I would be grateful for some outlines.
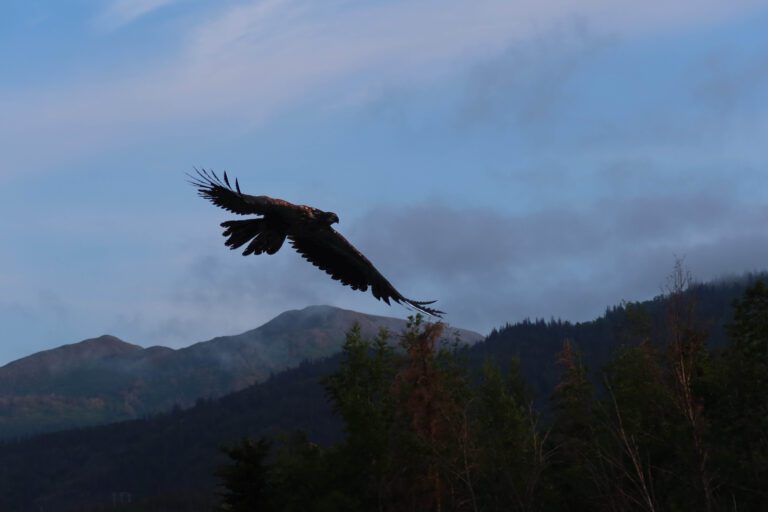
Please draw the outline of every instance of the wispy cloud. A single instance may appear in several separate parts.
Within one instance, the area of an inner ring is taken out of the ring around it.
[[[148,49],[142,66],[119,73],[102,74],[96,70],[78,75],[79,79],[54,78],[36,87],[2,93],[0,102],[4,118],[12,120],[0,127],[5,164],[0,170],[1,176],[22,162],[28,170],[37,160],[41,166],[98,147],[104,148],[168,131],[170,124],[224,121],[231,127],[250,127],[282,109],[311,100],[326,101],[332,89],[335,103],[358,96],[373,85],[431,81],[469,66],[472,62],[499,54],[511,45],[535,36],[560,21],[579,19],[601,33],[634,34],[711,22],[716,16],[737,15],[761,3],[749,0],[729,4],[725,11],[720,1],[680,2],[664,8],[662,18],[655,3],[639,3],[631,9],[620,8],[616,2],[593,0],[579,3],[577,8],[564,9],[562,2],[488,0],[480,2],[422,0],[410,2],[320,3],[303,0],[263,0],[223,4],[204,18],[190,16],[172,28],[177,31],[173,46]],[[114,26],[125,24],[178,0],[116,0],[101,15]],[[50,145],[44,156],[29,141],[43,139]]]
[[[624,299],[635,300],[654,296],[677,255],[688,255],[688,262],[697,278],[708,279],[761,268],[768,257],[768,243],[762,235],[768,216],[768,208],[761,204],[741,204],[733,190],[722,188],[701,192],[678,190],[632,198],[604,197],[582,206],[551,207],[538,211],[513,215],[488,208],[468,208],[438,203],[427,204],[391,211],[375,211],[360,222],[351,236],[373,261],[391,269],[388,276],[394,283],[406,283],[432,298],[439,298],[441,308],[449,312],[449,320],[457,325],[468,325],[476,329],[487,328],[500,317],[517,320],[527,316],[557,316],[584,321],[601,313],[604,307]]]
[[[139,18],[180,0],[112,0],[103,11],[99,13],[96,19],[96,24],[100,27],[107,30],[113,30],[132,22]]]

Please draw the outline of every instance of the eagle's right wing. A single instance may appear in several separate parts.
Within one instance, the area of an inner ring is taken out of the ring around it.
[[[274,206],[285,202],[280,200],[273,199],[267,196],[255,196],[241,193],[238,180],[235,180],[235,189],[230,184],[225,171],[223,181],[212,171],[195,169],[198,176],[189,175],[191,184],[196,187],[200,196],[210,201],[217,206],[236,214],[245,215],[251,214],[264,215],[270,212]]]
[[[374,297],[389,304],[391,300],[408,306],[417,311],[436,317],[443,316],[443,312],[426,306],[436,301],[417,301],[404,297],[375,267],[367,258],[339,233],[331,228],[303,232],[301,235],[288,235],[292,245],[302,257],[331,276],[335,280],[356,290],[365,291],[370,287]]]

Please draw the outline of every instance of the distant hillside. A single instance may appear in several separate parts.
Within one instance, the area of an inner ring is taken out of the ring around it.
[[[317,442],[330,443],[342,438],[341,424],[332,413],[319,380],[337,368],[339,355],[322,361],[302,365],[279,374],[264,382],[212,401],[200,401],[190,409],[174,411],[147,419],[129,421],[96,427],[45,434],[25,441],[0,444],[0,471],[0,510],[26,511],[49,510],[57,511],[92,510],[99,506],[110,505],[112,493],[129,492],[135,501],[150,496],[163,496],[161,501],[172,504],[155,510],[189,510],[188,503],[199,498],[204,506],[212,498],[215,481],[213,470],[226,460],[217,447],[244,437],[303,429]],[[210,510],[202,506],[190,510]]]
[[[162,347],[143,348],[106,335],[34,354],[0,367],[0,439],[81,426],[94,425],[135,418],[168,410],[175,406],[190,406],[196,399],[217,397],[266,379],[271,374],[298,365],[301,361],[323,358],[338,352],[347,330],[357,321],[365,335],[374,335],[382,327],[398,333],[405,325],[405,320],[364,314],[328,306],[312,306],[305,309],[285,312],[260,327],[238,335],[219,337],[178,350]],[[459,330],[462,340],[473,342],[482,338],[480,334]]]
[[[206,510],[214,496],[216,481],[212,471],[225,460],[218,449],[221,445],[234,443],[244,436],[260,436],[302,429],[315,442],[326,444],[340,439],[343,434],[339,420],[333,415],[319,379],[338,368],[339,357],[335,356],[279,373],[268,380],[215,400],[199,402],[195,407],[149,418],[88,429],[48,434],[24,441],[0,444],[0,506],[0,510],[59,510],[90,509],[100,504],[109,504],[113,492],[129,492],[136,503],[147,499],[158,506],[140,510]],[[593,321],[574,324],[556,321],[529,321],[503,327],[467,350],[466,359],[472,371],[476,371],[485,359],[489,359],[504,367],[512,356],[521,356],[522,370],[544,404],[559,376],[554,361],[565,337],[573,339],[585,355],[585,362],[594,370],[599,370],[606,357],[624,343],[632,343],[633,324],[627,307],[609,308],[605,315]],[[693,290],[701,320],[710,329],[713,346],[724,344],[723,326],[731,317],[731,302],[743,294],[747,280],[696,286]],[[649,318],[653,336],[662,336],[667,301],[660,297],[641,304]]]
[[[9,390],[26,388],[45,381],[49,378],[75,371],[81,367],[107,358],[123,356],[138,351],[142,351],[142,347],[125,342],[113,336],[106,335],[99,337],[37,353],[9,363],[0,369],[0,385]]]
[[[561,350],[564,339],[572,340],[583,356],[583,360],[592,372],[592,379],[599,384],[602,380],[599,373],[620,345],[637,343],[641,337],[640,331],[646,330],[646,335],[653,341],[665,340],[667,320],[667,300],[660,295],[652,300],[631,304],[632,315],[625,305],[608,307],[604,315],[592,321],[574,323],[552,319],[528,320],[514,324],[508,324],[491,332],[483,343],[478,344],[469,351],[470,364],[478,367],[486,357],[498,361],[502,366],[515,357],[519,357],[522,363],[521,369],[537,398],[537,403],[541,405],[546,403],[559,378],[559,371],[555,364],[555,355]],[[746,287],[756,279],[759,275],[750,275],[740,279],[696,284],[691,288],[690,296],[694,302],[698,325],[708,333],[708,345],[714,348],[722,347],[726,343],[725,326],[732,317],[731,305],[743,294]]]

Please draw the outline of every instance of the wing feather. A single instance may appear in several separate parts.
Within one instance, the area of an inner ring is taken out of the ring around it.
[[[197,176],[189,174],[189,182],[196,187],[200,196],[210,201],[217,206],[236,214],[244,215],[253,214],[264,215],[274,210],[274,207],[283,201],[273,199],[267,196],[254,196],[240,192],[239,184],[236,179],[235,190],[231,187],[228,177],[225,171],[223,181],[212,171],[195,169]]]
[[[369,260],[338,232],[331,228],[328,228],[298,235],[290,235],[291,244],[302,257],[331,276],[331,277],[356,290],[365,291],[370,287],[374,297],[389,304],[391,300],[409,306],[418,311],[434,316],[441,316],[443,312],[425,306],[435,301],[414,301],[403,296],[375,267]]]

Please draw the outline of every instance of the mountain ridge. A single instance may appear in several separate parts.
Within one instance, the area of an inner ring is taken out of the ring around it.
[[[168,410],[175,406],[189,406],[199,399],[218,397],[264,380],[272,374],[298,365],[303,361],[328,357],[340,350],[346,332],[356,321],[366,335],[375,335],[381,327],[396,332],[405,328],[406,320],[361,313],[330,306],[309,306],[303,309],[286,311],[260,326],[235,335],[220,336],[176,349],[160,346],[142,347],[110,335],[104,335],[32,354],[0,367],[0,439],[74,427],[79,427],[130,419]],[[458,329],[460,336],[470,343],[482,339],[480,334]]]
[[[122,353],[144,349],[141,346],[126,342],[113,335],[105,334],[100,336],[40,351],[9,362],[0,367],[0,370],[18,369],[27,365],[41,364],[48,364],[62,361],[62,356],[69,356],[74,360],[100,358]]]

